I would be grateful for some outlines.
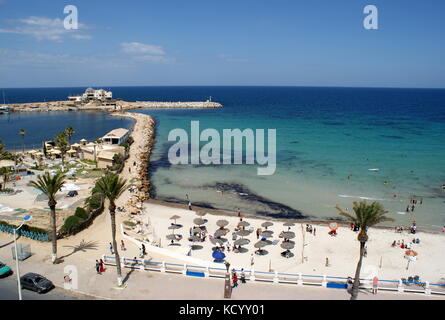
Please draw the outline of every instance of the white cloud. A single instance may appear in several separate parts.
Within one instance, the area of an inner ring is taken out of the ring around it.
[[[133,60],[142,62],[159,63],[165,63],[174,61],[174,59],[167,56],[165,51],[162,46],[141,43],[139,42],[125,42],[120,44],[122,52],[131,55]]]
[[[90,35],[82,33],[82,29],[87,29],[87,25],[80,23],[78,25],[79,29],[75,30],[68,30],[64,28],[63,20],[58,18],[53,19],[45,17],[32,16],[27,18],[16,20],[12,20],[13,26],[9,28],[0,28],[0,33],[28,35],[40,40],[62,41],[64,37],[68,37],[80,40],[89,39],[93,38]]]
[[[165,51],[164,50],[161,46],[153,45],[146,44],[138,42],[128,42],[130,43],[124,42],[126,43],[121,43],[121,47],[123,52],[131,54],[139,54],[160,55],[165,55]]]

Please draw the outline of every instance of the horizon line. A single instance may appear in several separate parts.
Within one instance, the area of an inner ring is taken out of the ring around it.
[[[321,86],[313,85],[99,85],[95,86],[47,86],[35,87],[31,86],[17,87],[0,87],[0,90],[11,89],[52,89],[75,88],[110,88],[114,87],[117,88],[140,87],[150,87],[154,88],[161,87],[240,87],[264,87],[287,88],[333,88],[366,89],[414,89],[437,90],[444,90],[445,87],[408,87],[386,86],[337,86],[319,85]]]

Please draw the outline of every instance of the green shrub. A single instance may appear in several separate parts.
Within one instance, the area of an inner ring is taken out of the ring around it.
[[[26,231],[38,233],[48,234],[48,230],[43,229],[36,227],[31,226],[24,224],[21,228],[21,230]],[[17,225],[10,224],[4,221],[0,221],[0,225],[10,226],[16,228],[19,226]]]
[[[99,194],[94,194],[89,198],[88,203],[89,208],[93,209],[94,210],[99,208],[103,205],[102,196]]]
[[[88,212],[83,208],[81,207],[77,207],[75,211],[75,213],[74,215],[79,218],[83,220],[86,220],[89,216]]]
[[[73,215],[71,216],[70,216],[66,219],[62,228],[64,231],[69,232],[75,227],[79,225],[82,221],[82,219],[74,215]]]

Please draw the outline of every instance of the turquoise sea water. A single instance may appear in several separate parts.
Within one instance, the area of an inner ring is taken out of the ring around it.
[[[440,188],[445,182],[445,90],[408,89],[323,88],[263,87],[122,87],[112,89],[115,95],[129,101],[144,100],[177,101],[205,100],[210,96],[225,106],[221,109],[201,110],[135,110],[154,116],[157,121],[157,133],[150,174],[158,199],[185,202],[188,195],[192,203],[220,209],[233,210],[240,208],[242,212],[279,217],[301,217],[324,218],[338,217],[335,204],[351,209],[352,201],[363,199],[379,200],[399,223],[408,223],[414,219],[419,225],[438,228],[445,224],[445,192]],[[277,129],[277,170],[273,176],[257,176],[256,166],[244,165],[170,165],[166,154],[172,143],[167,141],[168,132],[175,128],[189,129],[191,120],[199,120],[201,129],[216,128],[221,134],[223,129]],[[93,126],[78,127],[78,135],[101,135],[104,128]],[[85,88],[59,88],[53,99],[63,99],[63,94],[81,92]],[[414,212],[405,213],[406,207],[412,197],[424,200],[423,206],[418,204]],[[34,96],[36,100],[55,92],[50,89],[33,89],[47,92],[28,93],[27,100]],[[116,127],[131,125],[112,123],[103,115],[104,119],[92,121]],[[7,140],[8,131],[0,118],[0,138]],[[35,114],[33,124],[45,122]],[[20,90],[6,95],[21,97]],[[74,113],[65,117],[80,117]],[[378,172],[368,170],[373,168],[380,168]]]
[[[188,196],[192,202],[220,209],[235,210],[239,207],[243,212],[279,217],[338,217],[335,205],[351,208],[353,201],[363,199],[378,200],[390,211],[390,215],[400,223],[408,223],[414,219],[418,224],[437,228],[445,223],[445,192],[440,188],[445,182],[445,90],[365,89],[327,88],[219,88],[218,94],[212,93],[224,105],[224,109],[206,110],[175,110],[137,111],[152,114],[158,122],[156,144],[152,158],[153,163],[152,176],[158,198],[173,201],[186,201]],[[240,165],[207,166],[203,165],[183,165],[171,166],[167,160],[167,152],[172,143],[166,140],[171,129],[182,128],[189,131],[191,120],[199,120],[201,129],[214,128],[222,134],[223,128],[277,129],[277,170],[273,176],[257,176],[256,166]],[[423,205],[418,205],[413,212],[405,213],[410,198],[423,199]],[[368,170],[379,167],[378,172]]]

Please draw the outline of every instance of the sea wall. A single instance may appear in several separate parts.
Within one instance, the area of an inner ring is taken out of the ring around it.
[[[81,104],[70,101],[61,101],[41,102],[14,104],[10,105],[12,109],[12,112],[41,112],[64,111],[105,111],[110,112],[143,108],[164,108],[169,109],[173,108],[186,109],[219,108],[223,107],[220,103],[207,101],[205,102],[200,101],[192,102],[169,102],[147,101],[143,101],[129,102],[120,100],[114,105],[103,105],[102,103],[95,101],[88,103]]]

